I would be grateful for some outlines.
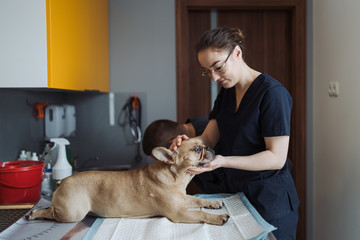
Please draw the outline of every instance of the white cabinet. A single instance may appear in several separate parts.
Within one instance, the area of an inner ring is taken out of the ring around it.
[[[90,90],[109,91],[109,34],[108,1],[99,0],[0,0],[0,87],[43,88],[49,88],[73,90]]]
[[[46,2],[43,0],[0,0],[0,7],[0,87],[47,87],[47,44],[46,21]]]

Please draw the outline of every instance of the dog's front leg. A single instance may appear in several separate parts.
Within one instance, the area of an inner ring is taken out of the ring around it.
[[[191,210],[184,208],[180,209],[178,210],[180,211],[169,213],[168,212],[167,217],[174,222],[179,223],[179,222],[184,223],[206,223],[216,225],[222,225],[228,221],[229,217],[227,214],[218,215],[206,213],[207,212]]]
[[[215,209],[219,209],[223,206],[222,202],[218,201],[213,201],[205,199],[194,197],[195,196],[186,195],[185,206],[185,207],[190,208],[194,208],[201,207]]]

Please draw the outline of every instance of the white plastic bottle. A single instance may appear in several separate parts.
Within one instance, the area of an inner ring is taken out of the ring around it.
[[[41,191],[42,196],[46,198],[51,196],[52,194],[51,186],[52,174],[52,170],[51,165],[49,162],[46,167],[45,174],[42,184]]]
[[[26,160],[30,160],[31,158],[31,151],[26,151]]]
[[[21,150],[19,157],[18,161],[19,160],[27,160],[27,155],[25,150]]]
[[[30,160],[38,161],[39,160],[37,155],[36,152],[33,152]]]
[[[53,142],[59,146],[58,154],[56,162],[52,169],[52,172],[53,180],[55,183],[60,180],[72,175],[72,167],[69,163],[66,156],[66,150],[65,145],[69,145],[70,144],[68,140],[64,138],[51,138],[50,141]]]

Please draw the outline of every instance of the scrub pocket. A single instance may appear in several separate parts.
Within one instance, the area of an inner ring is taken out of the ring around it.
[[[274,175],[269,178],[249,182],[248,187],[249,192],[248,192],[247,196],[251,202],[261,215],[266,219],[271,219],[278,218],[284,216],[297,209],[300,203],[293,180],[289,172],[285,171],[286,172],[278,172],[278,174]]]

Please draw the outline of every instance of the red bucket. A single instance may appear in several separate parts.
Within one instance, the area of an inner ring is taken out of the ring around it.
[[[24,161],[14,161],[0,162],[0,204],[14,204],[35,203],[39,201],[41,194],[41,184],[43,179],[44,173],[44,162],[40,161],[35,161],[28,160]]]

